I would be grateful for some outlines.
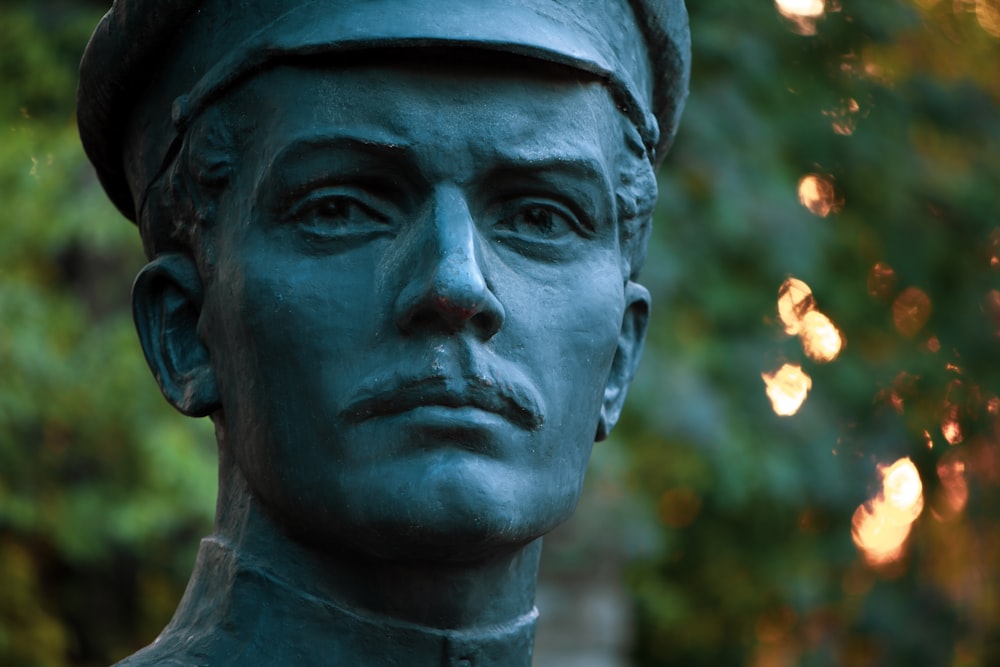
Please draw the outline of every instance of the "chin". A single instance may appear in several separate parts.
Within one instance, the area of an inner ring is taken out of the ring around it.
[[[415,528],[411,528],[408,532],[394,535],[391,540],[361,546],[363,553],[387,561],[418,563],[431,563],[436,565],[461,564],[473,564],[508,555],[522,549],[552,529],[548,526],[534,530],[525,530],[526,526],[519,526],[517,531],[506,530],[510,524],[503,520],[496,523],[482,522],[476,525],[457,526],[452,522],[443,525]]]
[[[298,540],[318,550],[392,561],[470,562],[518,550],[556,527],[571,515],[579,497],[582,479],[568,479],[565,470],[549,470],[536,460],[503,461],[488,455],[453,447],[441,447],[356,465],[344,465],[331,474],[320,473],[299,479],[292,492],[288,478],[271,478],[269,486],[257,486],[258,496],[272,510],[268,513]]]
[[[376,558],[384,561],[450,563],[456,564],[478,562],[517,551],[554,529],[572,513],[577,498],[567,499],[538,498],[526,503],[533,494],[525,494],[516,506],[503,499],[481,496],[474,502],[463,502],[453,497],[447,502],[439,502],[430,497],[424,502],[409,502],[404,506],[382,503],[382,513],[369,513],[363,517],[352,517],[347,521],[336,521],[333,525],[300,527],[299,537],[323,550],[347,551],[360,558]],[[325,534],[327,539],[316,539]]]

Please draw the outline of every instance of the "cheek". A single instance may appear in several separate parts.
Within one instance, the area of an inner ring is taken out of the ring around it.
[[[535,323],[533,334],[527,338],[537,357],[533,362],[539,372],[539,379],[549,400],[552,416],[558,420],[553,426],[567,433],[581,429],[587,431],[587,438],[592,437],[613,360],[616,352],[624,307],[623,288],[615,265],[609,272],[596,272],[588,276],[578,275],[578,279],[564,289],[550,287],[538,290],[533,309]]]

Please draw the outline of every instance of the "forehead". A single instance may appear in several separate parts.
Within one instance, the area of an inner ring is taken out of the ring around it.
[[[232,112],[254,119],[246,153],[261,168],[332,140],[347,140],[361,145],[385,147],[423,159],[422,169],[434,171],[437,166],[455,176],[492,162],[589,162],[608,179],[624,143],[623,120],[603,84],[570,71],[527,61],[507,64],[447,63],[423,60],[411,63],[401,62],[272,68],[254,77],[230,103]]]

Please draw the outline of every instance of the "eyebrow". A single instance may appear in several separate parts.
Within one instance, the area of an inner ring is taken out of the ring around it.
[[[611,187],[610,176],[600,161],[591,157],[558,155],[536,158],[511,154],[502,154],[497,164],[489,171],[490,175],[500,175],[507,174],[518,175],[522,174],[527,175],[559,174],[574,176],[593,182],[597,182]]]
[[[313,152],[345,149],[360,153],[366,153],[376,157],[398,160],[402,158],[412,160],[413,150],[410,144],[396,137],[379,132],[377,136],[366,136],[341,133],[332,134],[318,134],[296,137],[280,149],[270,162],[269,167],[265,173],[265,179],[274,168],[290,159],[296,159]]]
[[[277,152],[256,184],[268,183],[289,164],[310,156],[328,151],[347,151],[355,155],[367,156],[377,161],[405,166],[408,171],[423,180],[426,176],[419,167],[418,151],[412,143],[390,133],[373,129],[361,134],[340,132],[311,134],[294,138]],[[541,178],[545,176],[570,176],[595,184],[600,184],[610,197],[609,204],[614,207],[614,186],[609,170],[602,160],[588,153],[563,150],[556,154],[543,154],[537,150],[519,150],[515,147],[495,147],[495,159],[488,169],[474,178],[475,182],[485,183],[502,178]],[[592,199],[605,199],[601,196]]]

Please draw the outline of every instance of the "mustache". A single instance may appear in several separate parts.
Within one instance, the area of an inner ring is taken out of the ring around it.
[[[371,418],[403,413],[416,408],[427,406],[441,406],[453,408],[472,407],[499,415],[522,429],[534,431],[541,428],[544,418],[536,392],[525,383],[499,381],[492,374],[482,375],[477,374],[455,378],[443,375],[401,378],[383,386],[373,387],[364,391],[341,412],[341,416],[351,423],[359,423]]]

